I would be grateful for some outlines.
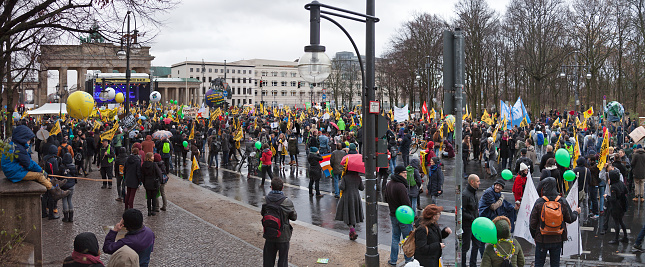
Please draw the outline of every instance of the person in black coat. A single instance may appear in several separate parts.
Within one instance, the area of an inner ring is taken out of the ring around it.
[[[88,232],[84,232],[76,236],[74,240],[74,249],[71,256],[65,258],[63,263],[63,267],[95,267],[104,266],[100,259],[99,246],[98,241],[94,233]]]
[[[626,226],[623,220],[623,216],[625,215],[627,208],[627,189],[623,182],[620,181],[620,172],[615,169],[609,172],[610,195],[604,194],[607,199],[609,213],[615,224],[614,226],[615,230],[615,239],[610,241],[609,244],[616,244],[620,241],[621,242],[629,243],[626,230]],[[619,240],[620,231],[621,227],[623,229],[624,237]]]
[[[310,180],[309,185],[309,194],[313,197],[313,187],[315,183],[316,197],[320,197],[324,196],[320,193],[319,187],[319,183],[322,176],[322,168],[319,162],[323,160],[323,158],[318,152],[318,147],[311,147],[310,152],[307,158],[309,165],[309,176]]]
[[[430,164],[428,172],[429,172],[429,176],[426,193],[431,196],[431,204],[436,204],[436,198],[443,193],[443,188],[442,190],[444,179],[443,173],[442,171],[440,161],[438,157],[433,157]]]
[[[428,267],[432,267],[439,266],[439,260],[442,254],[442,250],[446,245],[441,241],[449,236],[452,232],[450,228],[446,227],[440,230],[438,223],[443,207],[430,204],[423,211],[419,227],[415,231],[415,243],[416,247],[414,257],[420,264],[421,266]]]
[[[148,216],[152,216],[156,215],[154,208],[157,204],[157,194],[160,186],[160,182],[162,177],[161,171],[157,164],[154,163],[154,153],[148,152],[145,157],[145,160],[141,167],[141,179],[146,190],[147,207],[148,211]]]
[[[474,236],[472,232],[472,222],[477,218],[479,213],[478,210],[479,205],[476,193],[480,185],[480,178],[475,174],[468,175],[468,184],[462,192],[462,206],[463,231],[462,262],[461,266],[466,266],[466,255],[470,247],[471,240],[472,242],[472,248],[470,258],[470,267],[476,267],[477,259],[477,253],[482,245]]]
[[[124,203],[125,203],[125,209],[133,208],[133,203],[137,188],[138,188],[141,182],[141,160],[139,154],[139,149],[134,146],[131,150],[131,154],[126,161],[124,169],[124,172],[126,191]]]
[[[547,163],[547,160],[551,158],[555,158],[555,155],[553,151],[553,147],[551,145],[547,145],[546,150],[548,151],[541,157],[541,161],[539,166],[539,170],[541,173]]]

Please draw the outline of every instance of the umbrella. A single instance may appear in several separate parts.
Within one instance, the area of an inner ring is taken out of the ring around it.
[[[329,122],[329,124],[338,130],[339,128],[337,124],[333,122]]]
[[[354,115],[356,113],[352,111],[350,112],[349,113],[349,114]]]
[[[348,154],[341,160],[341,164],[342,166],[346,166],[346,170],[349,171],[355,171],[361,173],[365,173],[365,165],[363,161],[363,157],[362,154]]]
[[[171,121],[172,123],[172,119],[168,117],[166,118],[164,118],[163,121],[165,124],[170,124]]]
[[[132,130],[134,131],[130,131],[129,134],[129,138],[133,138],[136,137],[137,134],[139,134],[139,131],[137,130]]]
[[[37,131],[36,136],[39,140],[43,140],[43,141],[47,139],[50,135],[49,131],[48,131],[44,129],[39,129],[41,130]]]
[[[155,139],[159,139],[161,140],[169,138],[173,136],[171,132],[163,130],[159,130],[152,134],[152,137]]]
[[[137,117],[142,120],[146,120],[147,118],[145,116],[141,115],[142,116]]]

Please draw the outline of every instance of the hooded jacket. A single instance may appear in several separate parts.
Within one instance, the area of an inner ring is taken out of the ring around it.
[[[419,189],[422,183],[421,179],[421,175],[419,171],[420,167],[420,161],[417,157],[410,159],[410,166],[414,168],[414,173],[413,173],[416,184],[415,186],[408,186],[408,195],[415,198],[419,196]]]
[[[141,160],[138,155],[134,155],[130,154],[127,159],[124,167],[125,173],[125,185],[130,188],[137,188],[142,181],[141,176]]]
[[[267,148],[263,150],[260,160],[262,164],[263,165],[271,166],[272,152]],[[226,151],[228,150],[224,150],[222,151]]]
[[[628,191],[624,183],[620,181],[620,174],[617,169],[609,172],[610,191],[611,192],[607,198],[608,208],[611,216],[615,218],[619,218],[623,217],[627,209],[627,199],[626,195]]]
[[[64,175],[69,176],[77,176],[78,172],[76,166],[72,157],[70,153],[65,153],[62,158],[62,162],[63,170],[61,171]],[[77,182],[77,179],[66,179],[67,181],[63,186],[62,184],[61,189],[66,190],[73,187]]]
[[[60,175],[61,171],[59,167],[60,167],[62,160],[57,156],[58,150],[56,146],[51,144],[45,144],[44,149],[43,147],[44,153],[44,155],[41,162],[45,162],[46,165],[41,166],[42,167],[44,166],[44,171],[48,173],[49,174]]]
[[[579,157],[576,162],[576,168],[573,169],[573,171],[579,179],[578,182],[578,186],[579,188],[583,188],[585,192],[587,192],[591,182],[592,175],[590,171],[586,166],[587,160],[583,157]]]
[[[141,167],[141,179],[146,190],[158,190],[161,179],[161,175],[162,177],[161,171],[158,166],[154,162],[150,161],[145,161]]]
[[[20,125],[13,129],[12,140],[9,144],[11,147],[7,154],[14,154],[18,157],[11,160],[6,154],[2,153],[1,166],[6,178],[15,183],[21,181],[29,171],[34,172],[42,172],[42,168],[34,161],[31,158],[27,151],[29,146],[27,142],[35,137],[33,131],[26,126]]]
[[[396,209],[402,205],[412,206],[410,200],[408,196],[407,182],[406,178],[405,178],[400,175],[395,173],[390,176],[390,181],[387,183],[385,191],[385,200],[388,204],[390,212],[390,216],[395,216]]]
[[[146,138],[146,140],[141,143],[141,147],[144,152],[147,153],[149,152],[153,154],[155,145],[153,141],[152,142],[152,137],[151,135],[147,135]]]
[[[540,173],[545,167],[546,163],[549,158],[555,158],[555,156],[554,152],[550,151],[552,152],[547,152],[542,156],[539,167]]]
[[[124,169],[121,171],[125,172],[125,164],[128,158],[128,155],[125,147],[120,147],[118,152],[119,152],[117,157],[114,162],[114,171],[115,177],[119,178],[123,178],[123,174],[120,174],[120,169]]]
[[[631,162],[633,177],[634,179],[639,180],[645,179],[645,150],[642,148],[635,150],[632,156]]]
[[[438,191],[443,191],[442,189],[444,181],[444,176],[439,162],[438,162],[434,165],[429,167],[428,169],[429,173],[429,177],[427,187],[428,193],[433,196],[437,196],[439,195]],[[431,169],[436,166],[436,169]]]
[[[541,218],[541,214],[543,206],[546,202],[543,198],[538,198],[531,212],[529,222],[529,229],[532,236],[536,242],[543,243],[561,243],[567,240],[567,229],[565,224],[562,235],[542,235],[540,229],[543,222]],[[557,190],[557,184],[556,179],[552,177],[549,177],[542,180],[538,185],[539,191],[538,193],[546,197],[551,201],[555,200],[559,194]],[[563,218],[563,223],[572,223],[577,220],[578,214],[576,211],[572,211],[568,203],[563,197],[558,200],[562,208]]]
[[[283,214],[287,218],[281,218],[281,221],[283,221],[283,227],[281,231],[282,233],[280,237],[276,239],[272,239],[271,241],[280,243],[289,242],[292,235],[293,228],[290,223],[290,221],[297,221],[297,213],[295,210],[294,205],[291,199],[287,198],[281,191],[271,191],[262,201],[263,204],[267,203],[267,201],[272,202],[277,202],[284,199],[280,206],[282,208]]]
[[[347,154],[344,150],[340,149],[340,150],[337,149],[332,152],[330,158],[330,163],[333,169],[333,173],[336,174],[342,174],[343,168],[342,164],[341,163],[343,157],[347,155]]]
[[[510,258],[511,265],[515,267],[524,267],[525,261],[521,245],[516,238],[511,238],[509,221],[504,217],[496,217],[494,222],[497,232],[498,239],[506,239],[506,241],[499,241],[496,245],[503,256],[508,256],[513,250],[513,246],[515,249],[515,253]],[[493,244],[487,246],[482,257],[481,266],[484,267],[501,266],[504,260],[502,257],[496,255]],[[505,254],[501,251],[507,252]]]

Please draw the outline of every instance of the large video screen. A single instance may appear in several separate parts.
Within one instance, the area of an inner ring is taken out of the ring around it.
[[[148,82],[140,83],[142,82],[135,82],[130,84],[130,90],[129,97],[131,103],[136,103],[138,100],[140,103],[149,101],[150,87],[150,83]],[[93,87],[94,89],[92,93],[94,99],[96,103],[101,104],[116,103],[115,99],[108,101],[103,101],[99,98],[100,92],[106,88],[110,87],[115,90],[116,94],[121,93],[126,96],[125,83],[118,83],[102,82],[100,83],[94,83]]]

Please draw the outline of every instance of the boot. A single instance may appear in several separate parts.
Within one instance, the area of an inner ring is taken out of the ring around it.
[[[68,221],[66,222],[71,222],[69,223],[73,222],[73,218],[74,212],[73,210],[70,210],[69,213]]]
[[[63,211],[63,214],[64,216],[62,220],[64,222],[68,222],[69,212],[67,211]]]
[[[147,199],[147,204],[148,216],[152,216],[152,206],[151,199]]]
[[[50,194],[53,199],[56,200],[60,199],[69,195],[69,191],[60,189],[60,187],[56,186],[54,187],[52,187],[49,191]]]

